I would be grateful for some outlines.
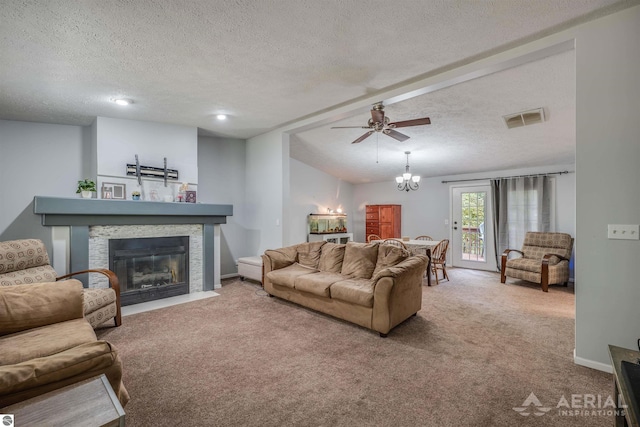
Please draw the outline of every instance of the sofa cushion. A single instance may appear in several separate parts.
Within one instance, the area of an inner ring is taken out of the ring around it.
[[[373,277],[375,277],[377,273],[384,269],[389,267],[394,266],[408,258],[411,254],[405,249],[390,245],[380,245],[378,251],[378,255],[375,269],[373,273]]]
[[[319,258],[318,270],[326,272],[341,273],[345,251],[346,245],[344,244],[338,244],[329,242],[322,246],[320,260]]]
[[[42,266],[33,267],[2,274],[0,274],[0,286],[5,286],[18,285],[56,281],[57,274],[51,265],[44,265]]]
[[[85,343],[95,341],[96,336],[92,327],[85,319],[80,318],[22,331],[1,337],[1,342],[0,365],[14,364],[35,358],[46,357],[66,350]]]
[[[324,297],[330,297],[330,287],[333,283],[344,280],[344,276],[338,273],[326,272],[321,271],[316,273],[298,276],[295,280],[295,289],[301,291]]]
[[[291,265],[297,261],[297,251],[296,246],[291,246],[287,247],[274,250],[266,250],[264,255],[267,255],[271,261],[271,269],[274,270],[280,269]]]
[[[116,292],[111,288],[86,288],[83,293],[83,306],[85,315],[93,312],[107,306],[116,301]]]
[[[347,242],[345,252],[341,273],[348,277],[364,279],[369,279],[371,278],[376,265],[378,254],[378,243],[363,243]]]
[[[83,317],[83,289],[81,281],[71,279],[66,281],[42,283],[14,286],[0,286],[0,331],[0,336],[38,327]]]
[[[366,279],[353,278],[333,283],[330,288],[331,298],[355,304],[366,307],[373,307],[374,293],[374,281]]]
[[[0,366],[0,396],[10,394],[62,380],[90,371],[103,371],[113,365],[117,358],[117,354],[110,344],[104,341],[93,341],[76,346],[46,357],[35,358],[15,364]]]
[[[298,276],[310,274],[318,272],[318,270],[300,265],[296,263],[280,269],[271,271],[266,275],[271,282],[277,285],[284,286],[294,289],[295,287],[295,280]]]
[[[321,252],[323,245],[327,242],[321,241],[317,242],[301,243],[297,248],[298,263],[304,266],[310,267],[316,269],[318,268]]]

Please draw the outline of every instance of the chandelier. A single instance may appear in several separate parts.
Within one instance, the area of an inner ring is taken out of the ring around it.
[[[417,190],[419,187],[420,176],[411,174],[409,164],[409,157],[410,151],[406,151],[405,153],[407,157],[407,163],[405,169],[405,173],[395,178],[397,185],[398,190],[402,191]]]

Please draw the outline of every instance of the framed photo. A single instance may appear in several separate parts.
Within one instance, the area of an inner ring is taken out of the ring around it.
[[[111,183],[103,182],[101,190],[103,200],[104,199],[113,199],[126,200],[126,184]]]
[[[188,190],[185,193],[185,201],[188,203],[196,203],[196,191],[192,191]]]

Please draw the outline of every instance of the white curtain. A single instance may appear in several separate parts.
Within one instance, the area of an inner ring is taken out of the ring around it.
[[[494,238],[496,246],[496,260],[499,267],[499,258],[506,248],[521,249],[526,231],[554,231],[555,225],[553,204],[553,178],[546,176],[504,178],[492,180],[494,208]]]

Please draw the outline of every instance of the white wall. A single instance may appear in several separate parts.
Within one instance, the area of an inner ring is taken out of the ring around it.
[[[307,216],[311,213],[327,213],[328,208],[334,209],[341,208],[347,215],[347,228],[349,232],[353,232],[353,217],[355,212],[353,202],[353,185],[305,164],[294,159],[290,159],[290,218],[288,227],[290,231],[290,240],[294,243],[307,241]]]
[[[85,127],[0,120],[0,241],[32,237],[42,239],[48,246],[51,255],[51,230],[40,225],[41,216],[33,214],[33,199],[35,195],[43,196],[76,197],[77,181],[86,178],[85,169],[90,139]]]
[[[227,217],[227,223],[221,225],[221,276],[237,274],[236,260],[240,257],[257,255],[249,249],[248,244],[250,231],[246,228],[245,209],[245,176],[246,144],[244,140],[207,137],[198,137],[198,200],[203,203],[220,204],[233,204],[233,216]]]
[[[640,121],[638,117],[640,104],[640,5],[580,26],[576,39],[577,103],[577,191],[576,306],[576,362],[592,366],[592,361],[606,367],[610,363],[607,348],[608,343],[634,349],[640,332],[640,241],[607,240],[607,224],[640,224],[640,167]]]
[[[139,156],[140,164],[147,166],[163,167],[165,156],[167,160],[167,168],[179,170],[179,178],[180,182],[198,183],[198,159],[197,128],[184,126],[142,121],[117,119],[98,117],[95,122],[96,136],[97,174],[109,176],[125,176],[126,163],[135,163],[135,154]]]
[[[474,184],[483,181],[472,181],[464,183],[455,183],[443,184],[442,180],[460,180],[488,178],[561,171],[575,171],[575,165],[558,165],[535,168],[529,168],[495,171],[471,174],[425,178],[420,181],[420,188],[416,191],[398,191],[394,181],[388,182],[356,185],[354,191],[354,202],[355,206],[354,219],[354,238],[359,241],[365,241],[365,206],[369,204],[402,204],[402,235],[413,237],[424,234],[429,235],[436,239],[450,238],[450,226],[445,224],[445,220],[450,219],[450,189],[452,185]],[[556,176],[556,231],[568,233],[575,237],[575,174]]]
[[[288,136],[279,131],[273,131],[247,140],[246,171],[246,223],[249,231],[247,244],[249,252],[254,255],[262,254],[266,249],[282,247],[289,243],[288,234],[284,232],[282,224],[287,224],[288,214],[284,208],[284,202],[288,203],[289,191],[289,153]]]

